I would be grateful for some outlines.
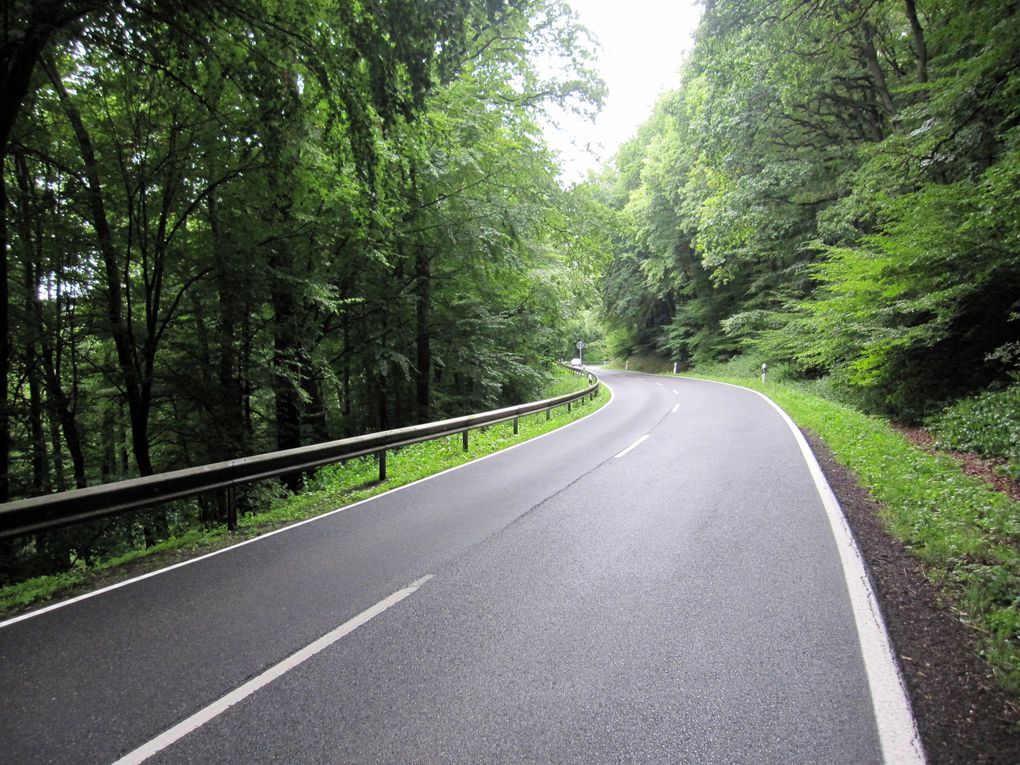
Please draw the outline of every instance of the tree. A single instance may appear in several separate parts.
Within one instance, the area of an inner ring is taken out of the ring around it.
[[[15,494],[66,486],[65,462],[78,485],[286,447],[518,400],[531,395],[568,311],[567,256],[556,250],[575,224],[556,208],[563,196],[535,119],[545,107],[595,104],[601,93],[577,22],[559,2],[419,2],[322,3],[233,0],[228,4],[135,0],[49,3],[51,29],[34,10],[7,26],[5,98],[19,105],[6,148],[3,181],[15,193],[4,209],[10,352],[4,377]],[[539,53],[563,63],[559,75],[542,75],[534,60]]]
[[[607,311],[628,333],[627,346],[714,361],[739,351],[760,354],[806,375],[830,374],[874,409],[913,419],[954,397],[1008,380],[1015,332],[1016,254],[1010,235],[1016,198],[1008,189],[1014,177],[1016,22],[1010,3],[918,5],[911,0],[830,3],[771,0],[710,2],[679,86],[619,157],[616,175],[602,182],[624,190],[612,203],[630,221],[607,279]]]

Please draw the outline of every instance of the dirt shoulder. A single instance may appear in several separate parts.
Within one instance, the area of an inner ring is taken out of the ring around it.
[[[978,655],[977,637],[939,597],[916,559],[882,527],[878,505],[813,433],[805,433],[829,482],[842,507],[866,562],[905,678],[918,727],[930,763],[1020,763],[1020,711],[998,687],[987,663]]]

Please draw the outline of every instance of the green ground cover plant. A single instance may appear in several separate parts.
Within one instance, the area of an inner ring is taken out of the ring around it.
[[[519,419],[519,434],[514,435],[511,421],[469,432],[469,450],[464,452],[460,434],[404,447],[389,453],[387,461],[387,481],[379,482],[377,461],[371,456],[321,468],[312,477],[301,494],[289,494],[275,482],[264,482],[258,486],[269,509],[259,512],[240,515],[237,531],[231,532],[222,526],[183,530],[172,537],[148,548],[141,547],[107,559],[91,562],[78,561],[71,570],[57,574],[36,577],[0,588],[0,617],[10,616],[36,605],[98,587],[112,581],[213,551],[357,502],[499,451],[552,431],[595,412],[609,401],[610,397],[604,388],[593,401],[589,398],[573,403],[570,412],[565,405],[552,410],[548,420],[542,412]],[[587,386],[586,378],[557,368],[542,397],[549,398]]]
[[[1001,467],[1003,474],[1014,480],[1020,480],[1020,383],[1002,391],[988,392],[958,401],[927,422],[929,429],[935,437],[937,447],[971,452],[987,457],[1004,459],[1007,463]]]
[[[1020,699],[1020,504],[974,477],[968,476],[950,456],[927,452],[915,446],[881,418],[863,413],[849,405],[827,397],[826,382],[802,383],[770,379],[765,383],[751,371],[761,367],[744,362],[738,376],[734,367],[716,367],[709,373],[699,369],[693,376],[744,386],[764,393],[786,411],[799,427],[815,432],[882,506],[881,517],[886,529],[922,562],[928,577],[961,618],[980,634],[981,651],[1004,689]]]

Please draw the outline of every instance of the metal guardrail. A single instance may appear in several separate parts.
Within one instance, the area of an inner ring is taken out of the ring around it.
[[[583,390],[544,400],[482,413],[237,459],[0,504],[0,538],[17,536],[71,525],[223,489],[231,493],[236,487],[259,480],[289,475],[372,453],[378,456],[380,481],[386,480],[386,451],[458,433],[463,434],[463,448],[468,449],[468,433],[472,429],[513,420],[516,435],[519,417],[551,410],[590,397],[594,399],[601,387],[598,378],[582,369],[567,367],[576,373],[589,375],[590,385]],[[236,505],[228,494],[228,526],[236,527]]]

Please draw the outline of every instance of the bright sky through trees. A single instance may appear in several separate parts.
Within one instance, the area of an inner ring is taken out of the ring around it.
[[[678,71],[693,42],[693,34],[701,14],[700,5],[693,0],[567,0],[580,17],[580,22],[595,34],[602,48],[598,67],[609,89],[604,108],[594,123],[568,115],[557,119],[557,126],[548,128],[547,135],[551,146],[561,153],[564,163],[564,180],[571,181],[583,179],[587,173],[609,159],[620,145],[634,134],[638,126],[648,118],[658,95],[678,84]]]

